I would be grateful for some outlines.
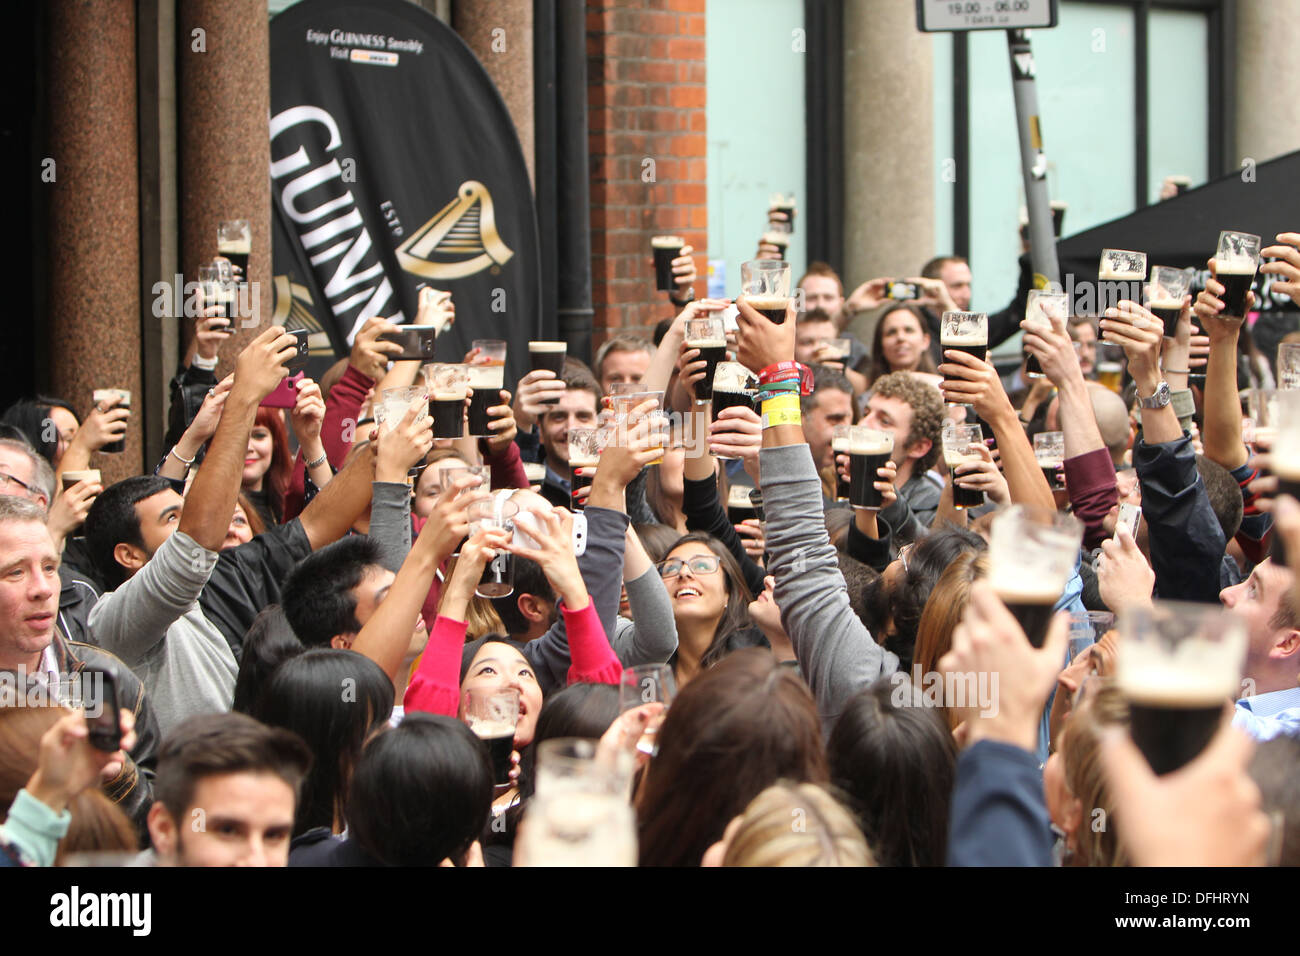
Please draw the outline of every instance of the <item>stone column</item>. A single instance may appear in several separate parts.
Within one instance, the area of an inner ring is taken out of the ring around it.
[[[240,349],[269,324],[273,305],[271,286],[271,197],[269,171],[269,26],[267,0],[179,0],[177,7],[180,172],[179,176],[180,268],[190,282],[197,279],[197,265],[216,256],[216,233],[220,220],[249,219],[251,239],[249,302],[256,305],[259,327],[239,327],[253,320],[246,316],[236,322],[236,334],[221,349],[218,377],[230,372]],[[182,321],[186,344],[192,335],[192,321]]]
[[[858,284],[872,277],[915,275],[934,253],[934,160],[932,50],[930,37],[917,31],[914,3],[849,3],[844,6],[844,135],[845,161],[844,280],[847,294]]]
[[[1300,77],[1294,67],[1295,50],[1300,46],[1300,24],[1293,15],[1279,15],[1283,8],[1267,3],[1237,3],[1236,8],[1236,97],[1232,108],[1236,118],[1236,148],[1234,156],[1224,157],[1227,171],[1239,169],[1242,159],[1248,157],[1260,163],[1300,148]]]
[[[141,393],[141,301],[139,291],[139,216],[136,81],[136,5],[134,0],[110,0],[92,5],[81,0],[51,0],[48,7],[49,148],[56,178],[49,185],[49,288],[48,311],[52,384],[56,394],[69,400],[84,416],[95,387],[129,388],[137,404]],[[95,456],[106,483],[139,473],[143,468],[141,416],[137,410],[128,431],[125,454]]]
[[[460,0],[453,5],[453,27],[479,59],[504,99],[519,138],[530,177],[530,183],[534,182],[535,141],[534,136],[533,0],[499,0],[490,4]]]

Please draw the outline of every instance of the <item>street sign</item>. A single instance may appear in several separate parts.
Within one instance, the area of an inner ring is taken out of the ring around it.
[[[994,29],[1002,30],[1055,27],[1058,19],[1058,0],[916,0],[918,27],[922,32],[943,32]]]

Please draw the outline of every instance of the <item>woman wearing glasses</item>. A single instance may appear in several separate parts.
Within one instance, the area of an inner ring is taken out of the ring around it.
[[[767,641],[749,620],[748,605],[752,599],[735,559],[717,539],[697,531],[681,537],[658,568],[672,603],[678,638],[678,650],[672,662],[679,687],[732,651],[743,647],[767,646]]]

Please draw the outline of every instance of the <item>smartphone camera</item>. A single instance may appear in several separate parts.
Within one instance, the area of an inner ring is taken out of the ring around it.
[[[918,288],[916,283],[897,280],[890,280],[886,287],[886,298],[898,301],[914,300],[920,297]]]

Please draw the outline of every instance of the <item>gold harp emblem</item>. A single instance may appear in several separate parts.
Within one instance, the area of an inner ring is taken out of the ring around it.
[[[504,243],[497,232],[492,199],[486,187],[480,182],[470,180],[460,186],[456,197],[398,247],[397,258],[402,268],[411,273],[430,279],[453,279],[472,275],[488,267],[504,265],[514,254]]]

